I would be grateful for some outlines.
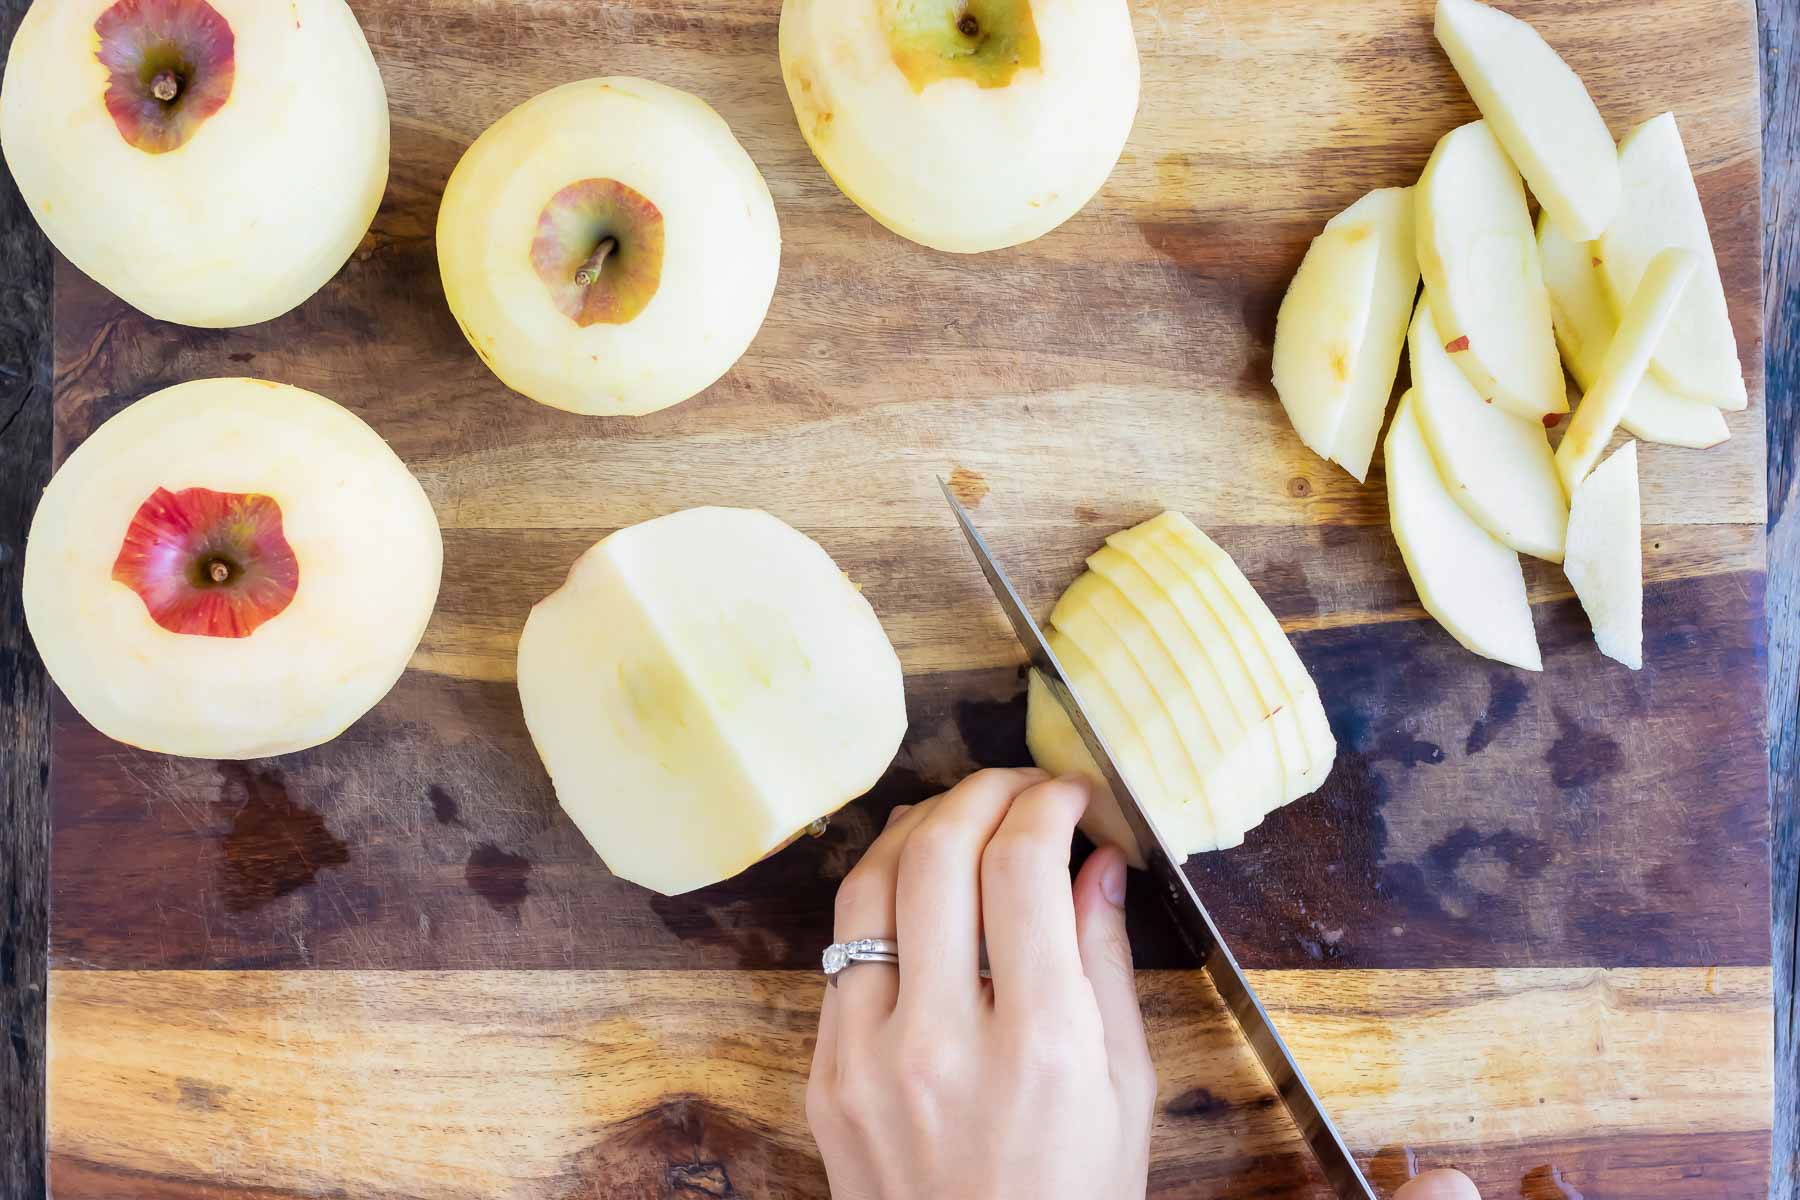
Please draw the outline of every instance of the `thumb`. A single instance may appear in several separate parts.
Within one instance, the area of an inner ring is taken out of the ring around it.
[[[1127,1095],[1142,1099],[1146,1105],[1154,1103],[1156,1080],[1149,1054],[1137,993],[1125,918],[1126,863],[1122,851],[1110,846],[1096,850],[1084,864],[1074,883],[1074,902],[1080,958],[1100,1012],[1108,1058],[1115,1081]]]
[[[1395,1194],[1394,1200],[1481,1200],[1473,1183],[1463,1174],[1454,1170],[1442,1169],[1428,1172],[1411,1180]]]

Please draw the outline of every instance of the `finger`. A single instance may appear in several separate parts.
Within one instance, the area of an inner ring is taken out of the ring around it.
[[[898,861],[909,832],[929,807],[930,803],[896,810],[889,816],[889,823],[839,885],[834,912],[834,941],[842,942],[865,938],[894,939],[896,930],[894,907]],[[886,964],[854,964],[837,976],[835,1007],[840,1039],[858,1036],[873,1023],[886,1018],[892,1012],[898,989],[898,972]]]
[[[1154,1103],[1155,1081],[1137,991],[1125,919],[1126,863],[1123,853],[1113,846],[1095,850],[1080,870],[1073,887],[1077,941],[1082,963],[1100,1013],[1109,1064],[1120,1093],[1146,1106]]]
[[[973,1004],[983,993],[979,972],[981,931],[980,866],[982,853],[1016,797],[1029,787],[1048,780],[1047,773],[1034,769],[1017,770],[991,769],[971,775],[934,802],[907,839],[899,861],[896,898],[898,939],[902,949],[898,1007],[928,1006],[937,1011],[949,1006]]]
[[[1448,1169],[1432,1170],[1417,1177],[1400,1188],[1393,1200],[1480,1200],[1479,1194],[1473,1183],[1459,1171]]]
[[[1059,994],[1069,997],[1086,984],[1077,945],[1068,865],[1074,828],[1088,801],[1089,785],[1079,778],[1071,777],[1034,785],[1017,797],[982,854],[980,880],[983,919],[997,1008],[1034,1007]]]

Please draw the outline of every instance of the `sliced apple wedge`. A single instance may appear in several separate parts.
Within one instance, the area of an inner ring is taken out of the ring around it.
[[[1101,774],[1073,724],[1036,669],[1029,673],[1026,731],[1027,748],[1036,765],[1057,776],[1078,774],[1099,782]],[[1160,783],[1136,734],[1115,715],[1110,721],[1100,714],[1104,711],[1117,712],[1116,702],[1108,708],[1105,701],[1093,693],[1099,688],[1079,687],[1082,702],[1091,719],[1108,727],[1101,731],[1118,767],[1140,800],[1153,792],[1161,795]],[[1147,867],[1135,837],[1110,793],[1096,796],[1083,815],[1079,828],[1097,845],[1113,845],[1122,849],[1133,868]]]
[[[1451,131],[1438,142],[1417,187],[1418,255],[1427,294],[1432,295],[1436,324],[1447,349],[1483,397],[1529,420],[1569,410],[1532,226],[1520,177],[1486,123],[1475,122]]]
[[[1460,644],[1480,655],[1534,672],[1543,669],[1523,576],[1516,554],[1490,535],[1465,512],[1442,482],[1419,421],[1414,393],[1409,391],[1399,404],[1384,443],[1391,526],[1405,563],[1425,608]]]
[[[1645,273],[1621,319],[1619,330],[1603,357],[1594,385],[1587,390],[1556,452],[1556,466],[1570,496],[1599,459],[1645,374],[1651,359],[1701,262],[1696,252],[1672,247],[1659,253]]]
[[[1554,327],[1566,366],[1580,388],[1590,388],[1598,377],[1600,364],[1619,327],[1601,277],[1600,262],[1591,243],[1575,242],[1564,236],[1546,216],[1540,217],[1538,228],[1540,257],[1551,302]],[[1677,395],[1665,387],[1653,372],[1647,373],[1630,400],[1620,425],[1640,440],[1691,448],[1706,448],[1728,440],[1730,433],[1723,412],[1717,407]]]
[[[1413,387],[1420,425],[1446,488],[1468,515],[1508,548],[1553,562],[1562,562],[1568,507],[1543,422],[1522,418],[1482,400],[1439,341],[1428,296],[1417,307],[1409,339]]]
[[[1565,572],[1590,619],[1597,645],[1603,653],[1636,671],[1642,667],[1642,608],[1643,596],[1640,497],[1635,441],[1627,441],[1583,481],[1572,501]]]
[[[1610,224],[1619,206],[1620,186],[1617,155],[1612,136],[1581,79],[1530,24],[1477,0],[1438,0],[1434,31],[1490,128],[1553,220],[1577,240],[1596,239]]]
[[[1651,366],[1658,379],[1677,394],[1732,411],[1747,406],[1747,394],[1732,324],[1706,218],[1675,118],[1667,112],[1635,128],[1619,146],[1622,193],[1619,215],[1598,241],[1602,270],[1614,307],[1621,311],[1637,292],[1654,256],[1671,247],[1685,248],[1700,256],[1701,266],[1655,351]]]

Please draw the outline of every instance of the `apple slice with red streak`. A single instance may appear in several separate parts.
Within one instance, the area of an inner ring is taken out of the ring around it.
[[[300,579],[298,561],[283,533],[280,506],[273,497],[261,494],[227,493],[196,486],[175,493],[159,486],[139,507],[129,526],[111,576],[135,590],[158,625],[175,634],[242,639],[289,607],[297,591]]]
[[[117,0],[95,23],[98,59],[110,74],[104,102],[122,137],[134,147],[152,155],[180,149],[229,100],[235,79],[235,35],[229,23],[207,0]]]

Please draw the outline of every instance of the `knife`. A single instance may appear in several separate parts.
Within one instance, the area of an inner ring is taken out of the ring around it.
[[[1346,1200],[1378,1200],[1216,927],[1149,813],[1139,804],[1100,733],[1089,720],[1060,663],[959,501],[941,478],[937,480],[991,588],[1029,659],[1070,719],[1115,798],[1137,842],[1148,869],[1186,941],[1226,1005],[1337,1196]]]

